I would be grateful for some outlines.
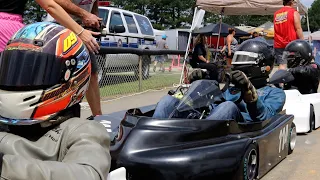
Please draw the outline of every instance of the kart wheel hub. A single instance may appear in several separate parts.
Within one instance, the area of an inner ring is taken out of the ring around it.
[[[295,147],[296,141],[296,135],[297,137],[296,132],[296,127],[293,127],[290,132],[290,148],[292,151]]]
[[[248,161],[249,159],[248,164],[247,175],[249,180],[253,180],[255,178],[257,167],[257,151],[254,149],[252,149],[249,154],[248,157]]]

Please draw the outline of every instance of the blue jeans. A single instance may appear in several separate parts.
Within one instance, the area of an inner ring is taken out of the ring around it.
[[[211,110],[210,115],[207,116],[206,119],[211,120],[232,120],[230,119],[242,121],[244,119],[243,118],[240,111],[236,105],[236,104],[230,101],[226,101],[218,105],[212,105],[212,109]],[[160,119],[169,118],[172,113],[173,113],[173,118],[186,118],[190,112],[177,112],[179,111],[173,112],[176,108],[180,101],[180,100],[169,95],[167,95],[161,99],[157,105],[155,109],[155,111],[153,115],[153,118],[158,118]]]

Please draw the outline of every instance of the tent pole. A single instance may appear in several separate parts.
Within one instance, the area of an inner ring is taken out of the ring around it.
[[[193,26],[195,26],[195,19],[197,15],[198,8],[196,7],[195,6],[194,14],[191,27],[189,32],[189,36],[187,45],[185,54],[184,58],[184,62],[183,63],[181,75],[179,85],[183,84],[183,79],[184,71],[186,64],[186,60],[188,57],[190,45],[191,44],[192,32],[194,28]]]
[[[216,49],[214,62],[216,62],[217,55],[218,53],[217,54],[220,39],[221,32],[222,22],[222,17],[224,13],[224,8],[222,8],[220,15],[220,23],[219,32],[218,36]]]
[[[311,35],[309,22],[308,12],[306,15],[307,21],[308,35],[308,37],[309,35],[308,40],[311,45],[311,39],[309,38]]]

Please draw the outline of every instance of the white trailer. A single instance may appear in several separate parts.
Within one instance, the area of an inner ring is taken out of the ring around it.
[[[167,43],[170,50],[185,50],[187,46],[188,42],[189,32],[191,30],[187,29],[168,29],[170,30],[165,30],[165,34],[167,35]]]

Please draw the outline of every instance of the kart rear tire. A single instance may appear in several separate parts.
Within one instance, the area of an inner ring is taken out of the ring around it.
[[[294,149],[296,144],[296,136],[297,138],[296,128],[295,124],[292,122],[289,133],[289,136],[288,141],[289,139],[288,143],[289,141],[288,151],[288,155],[292,154],[292,153]]]
[[[314,130],[315,130],[315,119],[314,108],[312,104],[310,104],[310,118],[309,116],[310,123],[309,121],[310,130],[307,132],[310,133]]]
[[[258,151],[256,145],[252,144],[250,144],[246,150],[242,159],[239,167],[233,179],[236,180],[252,180],[256,179],[258,172]]]

